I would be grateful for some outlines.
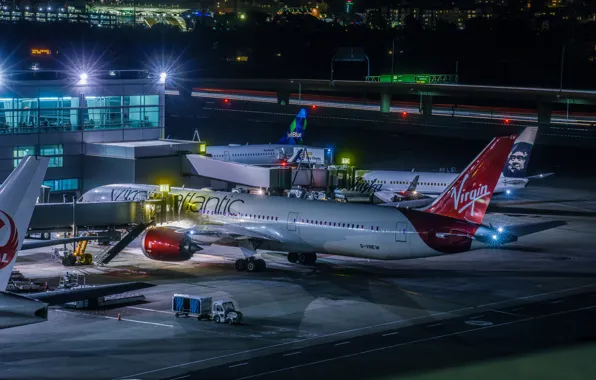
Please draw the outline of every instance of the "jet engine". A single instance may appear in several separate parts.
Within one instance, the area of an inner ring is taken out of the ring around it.
[[[188,261],[193,255],[193,254],[201,249],[198,245],[194,243],[188,234],[179,232],[171,228],[159,227],[155,227],[147,230],[141,241],[141,246],[143,254],[149,259],[161,261]]]

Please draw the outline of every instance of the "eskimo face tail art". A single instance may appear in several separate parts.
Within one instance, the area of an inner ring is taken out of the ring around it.
[[[505,164],[502,174],[507,178],[525,178],[526,175],[531,153],[538,131],[538,127],[527,127],[519,136],[515,142]]]
[[[290,125],[286,135],[282,137],[279,141],[280,144],[297,145],[303,144],[303,139],[307,124],[308,111],[303,108],[298,113],[295,118]]]
[[[457,219],[462,219],[473,223],[480,224],[488,206],[490,199],[499,179],[500,173],[493,169],[503,166],[516,137],[514,136],[495,138],[476,158],[447,188],[425,211]]]

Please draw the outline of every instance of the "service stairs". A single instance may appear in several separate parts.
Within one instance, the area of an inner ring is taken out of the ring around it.
[[[94,264],[98,266],[103,266],[111,261],[115,257],[124,249],[135,239],[144,231],[151,226],[155,224],[155,221],[152,221],[148,223],[139,223],[127,234],[119,241],[116,244],[101,251],[95,255]]]

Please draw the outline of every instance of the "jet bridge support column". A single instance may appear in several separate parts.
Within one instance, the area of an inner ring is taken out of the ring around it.
[[[423,116],[432,116],[432,95],[421,95],[421,112]]]
[[[552,109],[552,104],[543,102],[539,102],[537,108],[537,116],[538,124],[541,125],[547,125],[551,123]]]
[[[391,94],[387,93],[381,93],[380,102],[380,109],[381,113],[388,113],[390,112],[391,100]]]

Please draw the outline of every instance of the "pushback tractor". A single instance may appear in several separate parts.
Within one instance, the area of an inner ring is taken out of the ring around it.
[[[212,320],[217,323],[238,324],[242,324],[243,315],[240,311],[236,310],[234,304],[231,300],[224,300],[212,301],[212,297],[204,297],[178,294],[174,294],[172,300],[172,310],[177,318],[183,315],[187,317],[190,316],[196,316],[198,320]]]

